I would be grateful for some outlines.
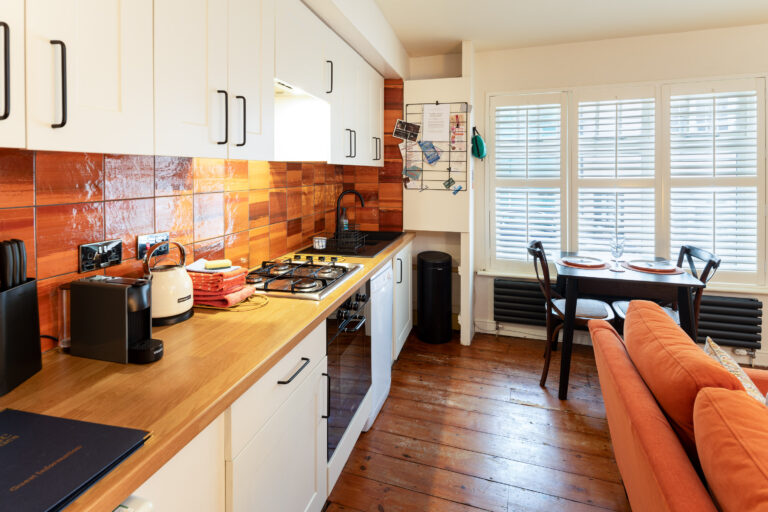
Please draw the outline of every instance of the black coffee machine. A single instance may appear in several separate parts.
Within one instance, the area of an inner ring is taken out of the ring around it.
[[[163,342],[152,337],[151,298],[151,285],[150,280],[101,276],[93,276],[72,282],[70,290],[71,312],[71,341],[70,354],[77,356],[121,363],[148,363],[159,360],[163,354]]]

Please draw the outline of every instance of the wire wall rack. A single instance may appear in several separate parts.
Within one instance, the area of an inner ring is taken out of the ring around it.
[[[423,126],[424,106],[437,104],[450,105],[450,117],[449,128],[446,132],[444,140],[422,141],[423,130],[420,130],[417,141],[405,141],[404,162],[403,172],[406,189],[447,191],[455,194],[467,191],[468,163],[468,147],[470,135],[468,125],[469,108],[467,102],[457,102],[447,103],[435,102],[433,103],[413,103],[405,105],[405,122]],[[431,142],[440,156],[438,160],[430,164],[420,143]]]

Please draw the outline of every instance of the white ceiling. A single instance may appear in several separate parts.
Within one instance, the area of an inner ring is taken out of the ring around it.
[[[459,52],[461,40],[474,40],[476,51],[482,51],[583,41],[764,23],[768,23],[768,0],[375,0],[411,57],[434,55]]]

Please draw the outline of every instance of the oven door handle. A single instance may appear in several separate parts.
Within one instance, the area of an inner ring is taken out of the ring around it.
[[[296,371],[291,377],[286,380],[278,380],[277,383],[283,385],[291,383],[306,367],[309,363],[311,359],[304,357],[300,359],[304,362]]]
[[[327,373],[322,373],[323,376],[327,377],[327,402],[326,415],[321,416],[322,419],[329,419],[331,412],[331,376]]]
[[[347,327],[343,329],[344,332],[348,332],[350,333],[359,331],[365,323],[366,322],[366,318],[365,316],[361,316],[359,317],[355,317],[351,320],[356,320],[359,322],[352,328]]]

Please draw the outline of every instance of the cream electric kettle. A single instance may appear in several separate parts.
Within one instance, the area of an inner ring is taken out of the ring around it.
[[[184,321],[193,315],[193,283],[185,267],[186,255],[184,247],[179,242],[161,242],[154,245],[148,250],[144,260],[144,277],[151,280],[151,310],[152,322],[153,326],[170,325]],[[150,261],[154,252],[165,244],[172,244],[179,248],[179,259],[176,264],[158,265],[150,268]]]

